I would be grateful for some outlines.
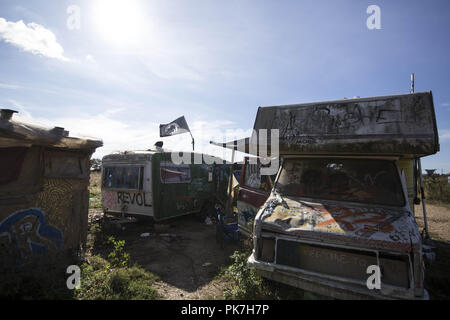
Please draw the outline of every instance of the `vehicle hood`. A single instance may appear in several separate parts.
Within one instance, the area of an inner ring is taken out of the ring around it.
[[[389,209],[382,207],[355,205],[348,203],[332,203],[318,200],[314,202],[284,198],[272,195],[267,201],[260,212],[260,218],[263,228],[304,238],[314,239],[323,242],[332,242],[361,247],[379,249],[389,249],[395,251],[412,251],[420,250],[421,244],[421,237],[416,223],[412,213],[403,209]]]

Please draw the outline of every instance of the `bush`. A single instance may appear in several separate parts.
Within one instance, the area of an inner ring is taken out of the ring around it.
[[[136,265],[132,267],[123,267],[124,264],[119,262],[122,267],[118,267],[114,268],[110,262],[98,256],[93,256],[86,262],[81,265],[81,284],[79,288],[74,290],[76,299],[99,300],[151,300],[159,298],[157,291],[151,285],[159,279],[155,276],[142,268]]]
[[[224,299],[255,299],[261,296],[262,292],[262,278],[256,273],[254,269],[248,266],[247,262],[248,254],[237,251],[231,256],[234,262],[225,270],[223,276],[227,279],[235,283],[232,288],[224,290]]]
[[[436,174],[432,174],[434,175],[424,177],[424,187],[425,191],[426,199],[430,200],[433,202],[437,202],[450,203],[450,186],[448,185],[448,181],[446,176],[440,176]]]
[[[113,249],[108,255],[108,259],[113,267],[124,267],[128,266],[129,258],[129,254],[124,251],[125,241],[123,240],[116,240],[112,235],[108,240],[108,244],[112,245]]]

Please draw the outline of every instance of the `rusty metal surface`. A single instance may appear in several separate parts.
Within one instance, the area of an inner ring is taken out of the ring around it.
[[[378,265],[377,257],[375,252],[369,252],[338,248],[329,246],[300,243],[298,242],[281,239],[277,241],[277,263],[319,273],[348,278],[365,282],[367,279],[366,269],[371,265]],[[410,266],[408,256],[386,256],[380,257],[380,265],[383,270],[383,283],[408,289],[410,285],[409,281],[410,273]]]
[[[303,273],[297,269],[281,265],[277,265],[260,261],[255,258],[255,253],[248,258],[248,263],[256,268],[257,272],[264,277],[270,279],[296,287],[334,299],[349,299],[353,300],[360,299],[414,299],[425,300],[429,299],[428,293],[425,289],[423,295],[414,295],[413,291],[400,288],[382,288],[382,290],[369,290],[363,285],[354,284],[343,281],[334,281],[315,275]]]
[[[267,129],[278,129],[280,138],[280,154],[361,154],[410,155],[421,156],[435,154],[439,149],[438,136],[432,94],[431,92],[353,99],[346,99],[334,101],[280,106],[259,107],[254,126],[254,130]]]

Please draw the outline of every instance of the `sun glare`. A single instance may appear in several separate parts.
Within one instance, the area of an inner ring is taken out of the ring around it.
[[[144,16],[141,0],[95,0],[93,3],[94,22],[97,30],[105,40],[117,45],[128,45],[137,44],[142,37],[147,26]]]

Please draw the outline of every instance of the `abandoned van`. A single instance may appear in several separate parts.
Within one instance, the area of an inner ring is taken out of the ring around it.
[[[189,153],[192,159],[191,164],[177,164],[172,161],[171,152],[151,150],[150,151],[126,152],[111,154],[104,157],[102,161],[102,205],[104,212],[117,213],[124,215],[145,216],[158,221],[188,214],[197,213],[201,215],[206,215],[214,209],[214,201],[225,201],[228,181],[231,170],[231,165],[222,164],[222,159],[216,158],[215,164],[207,164],[203,161],[199,164],[195,164],[194,159],[203,159],[202,154],[194,153]]]
[[[431,92],[369,98],[348,99],[328,102],[258,108],[254,129],[278,129],[281,164],[270,196],[255,216],[253,252],[248,261],[262,276],[315,293],[333,298],[350,299],[369,298],[384,299],[428,299],[428,294],[424,287],[424,266],[421,234],[415,220],[411,202],[412,195],[407,192],[416,181],[408,182],[406,177],[412,177],[411,171],[416,169],[413,161],[439,151],[438,137],[432,96]],[[378,284],[368,281],[377,269]]]

